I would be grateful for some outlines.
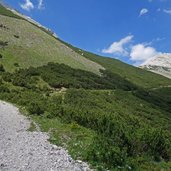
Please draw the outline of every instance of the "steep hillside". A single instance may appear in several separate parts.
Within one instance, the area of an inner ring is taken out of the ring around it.
[[[48,34],[44,31],[36,26],[27,21],[22,19],[14,18],[9,12],[4,15],[0,15],[0,53],[2,56],[1,62],[4,66],[6,70],[11,72],[20,67],[25,68],[30,66],[34,66],[34,67],[43,65],[49,62],[53,62],[64,63],[72,67],[81,69],[91,71],[95,73],[99,73],[99,69],[103,69],[103,67],[96,63],[88,60],[60,42],[52,36]],[[0,7],[0,14],[4,14],[4,8],[2,11]],[[9,14],[9,16],[5,16]],[[6,43],[6,45],[3,44]]]
[[[148,61],[141,66],[139,67],[150,71],[160,74],[171,79],[171,54],[163,54],[155,58]]]
[[[160,75],[147,71],[146,70],[135,67],[122,62],[116,59],[104,57],[91,53],[75,47],[61,40],[60,41],[68,46],[78,53],[82,55],[88,59],[100,64],[101,65],[105,68],[116,74],[117,74],[131,82],[141,87],[148,88],[158,87],[162,86],[166,86],[171,85],[171,80],[168,79]]]

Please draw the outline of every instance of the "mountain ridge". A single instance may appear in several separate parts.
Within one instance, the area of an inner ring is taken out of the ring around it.
[[[165,53],[167,54],[162,54],[148,61],[140,66],[140,68],[141,68],[151,71],[155,73],[160,74],[171,79],[171,54],[167,53],[169,54]]]

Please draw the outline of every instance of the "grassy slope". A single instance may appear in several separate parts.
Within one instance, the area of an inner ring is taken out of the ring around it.
[[[91,53],[86,53],[85,56],[89,59],[91,59],[96,62],[107,68],[111,71],[115,73],[118,73],[125,78],[130,81],[140,86],[147,88],[148,88],[171,85],[171,80],[162,76],[153,73],[145,70],[140,69],[124,63],[118,60],[113,59],[109,58],[100,57],[96,55],[92,55]]]
[[[104,57],[88,52],[77,48],[61,40],[60,41],[68,46],[78,53],[81,54],[88,59],[100,64],[101,65],[105,68],[109,70],[114,73],[118,74],[123,77],[137,85],[138,85],[145,88],[149,88],[163,86],[171,85],[171,80],[167,78],[157,74],[129,65],[120,61],[116,59]]]
[[[9,17],[2,15],[0,15],[0,23],[7,27],[9,29],[0,28],[0,40],[4,42],[8,42],[8,46],[4,48],[0,48],[0,53],[3,57],[1,60],[1,62],[4,66],[6,70],[10,71],[14,71],[16,68],[13,63],[18,63],[20,67],[25,68],[31,66],[35,66],[33,67],[40,66],[46,64],[50,62],[64,63],[74,68],[80,68],[78,69],[88,70],[95,73],[99,73],[99,69],[104,68],[99,65],[93,62],[76,53],[71,49],[64,45],[53,37],[48,34],[27,21],[20,19]],[[0,6],[0,14],[3,14],[4,8],[2,11]],[[20,36],[18,38],[14,37],[14,35]]]

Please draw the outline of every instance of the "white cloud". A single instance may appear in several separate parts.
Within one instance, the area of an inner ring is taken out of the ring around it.
[[[135,62],[135,64],[141,64],[152,58],[156,57],[158,55],[162,53],[156,51],[156,49],[150,46],[149,46],[142,44],[136,44],[138,45],[134,45],[131,49],[130,56],[130,60],[131,60]]]
[[[139,16],[141,16],[149,12],[149,10],[145,8],[144,8],[142,9],[141,10]]]
[[[110,48],[104,49],[102,51],[103,53],[114,54],[117,58],[128,57],[130,61],[132,61],[135,66],[137,66],[141,65],[145,63],[149,60],[163,54],[163,53],[158,51],[153,47],[152,46],[153,42],[161,41],[165,39],[166,38],[158,38],[154,39],[150,42],[146,43],[141,43],[132,45],[132,40],[134,36],[132,35],[130,35],[126,37],[117,42],[115,42],[108,47]]]
[[[163,12],[164,12],[171,15],[171,9],[167,10],[168,9],[164,9]]]
[[[33,3],[29,0],[23,0],[25,1],[24,4],[20,4],[21,8],[25,10],[30,11],[32,9],[34,9],[34,7]]]
[[[44,8],[43,5],[43,0],[38,0],[38,9],[43,9]]]
[[[107,49],[103,49],[102,51],[103,53],[114,54],[118,54],[124,56],[128,55],[128,53],[124,46],[129,43],[130,43],[134,36],[132,35],[130,35],[126,37],[117,42],[113,42]]]

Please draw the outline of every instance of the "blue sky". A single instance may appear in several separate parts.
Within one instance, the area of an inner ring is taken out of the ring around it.
[[[31,17],[56,33],[61,39],[81,48],[104,56],[114,57],[130,64],[139,65],[160,54],[165,53],[171,53],[171,0],[4,0],[5,3],[21,12]]]

